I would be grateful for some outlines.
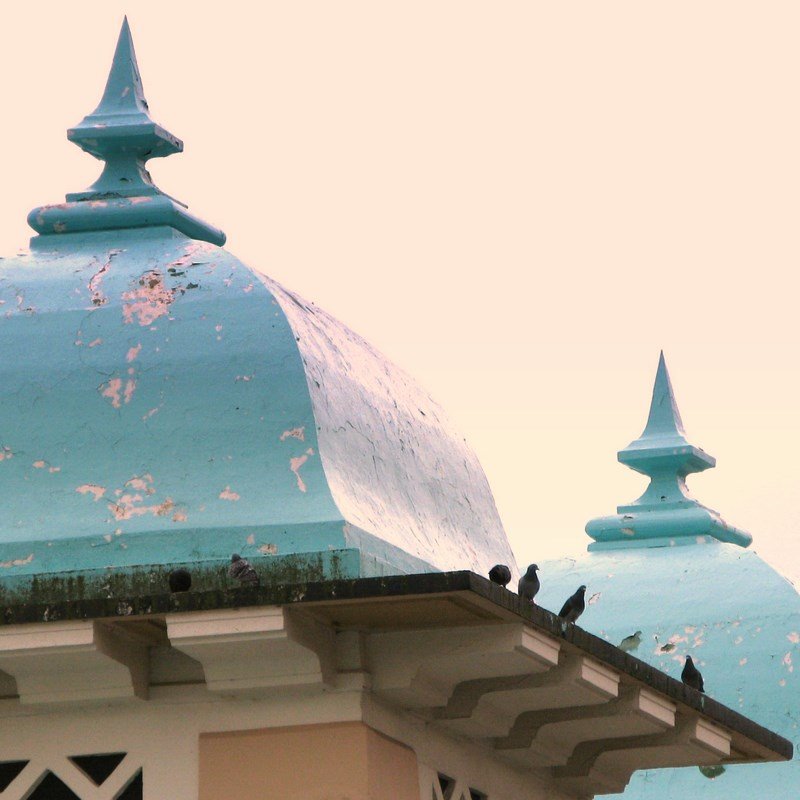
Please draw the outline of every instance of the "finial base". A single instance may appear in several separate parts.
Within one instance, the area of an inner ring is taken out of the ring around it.
[[[168,226],[193,239],[204,241],[220,246],[224,245],[226,238],[225,233],[194,216],[176,201],[160,193],[133,197],[85,200],[35,208],[28,216],[28,224],[38,233],[44,235],[87,232],[92,231],[160,226]]]
[[[664,509],[635,511],[625,506],[625,513],[593,519],[586,526],[585,531],[595,542],[604,544],[623,543],[627,546],[640,546],[660,539],[664,543],[683,537],[710,537],[717,540],[746,547],[752,543],[752,536],[747,532],[731,526],[720,517],[718,513],[695,502],[691,507],[676,507]]]

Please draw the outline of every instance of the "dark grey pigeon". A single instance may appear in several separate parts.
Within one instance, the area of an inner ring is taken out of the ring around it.
[[[231,555],[231,564],[229,568],[229,576],[239,581],[244,584],[255,586],[259,585],[259,579],[255,570],[248,561],[237,554]]]
[[[575,623],[585,609],[585,597],[586,585],[581,585],[575,593],[567,599],[558,615],[562,619],[567,622]]]
[[[177,592],[185,592],[190,589],[192,581],[190,572],[184,568],[177,568],[169,573],[168,579],[170,591],[174,593]]]
[[[683,683],[692,688],[704,694],[704,685],[702,676],[699,670],[696,668],[690,655],[686,655],[686,659],[684,667],[681,674],[681,679]]]
[[[499,564],[493,567],[489,572],[489,577],[490,581],[505,588],[511,580],[511,573],[509,567],[505,565]]]
[[[535,604],[535,597],[540,588],[540,582],[536,573],[538,569],[537,564],[531,564],[520,580],[518,586],[518,593],[521,599],[531,604]]]

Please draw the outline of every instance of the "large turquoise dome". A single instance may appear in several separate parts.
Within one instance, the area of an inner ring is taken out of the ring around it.
[[[154,187],[144,167],[145,159],[179,150],[182,144],[149,119],[128,29],[124,25],[102,104],[70,133],[70,138],[107,164],[102,177],[89,191],[67,196],[67,202],[34,210],[28,219],[39,233],[28,252],[0,263],[0,343],[4,357],[0,369],[0,560],[6,587],[46,574],[122,571],[150,565],[221,563],[234,552],[288,568],[283,575],[350,576],[460,568],[484,572],[496,561],[514,563],[486,478],[475,456],[447,420],[445,413],[415,382],[334,318],[247,266],[219,246],[225,237]]]

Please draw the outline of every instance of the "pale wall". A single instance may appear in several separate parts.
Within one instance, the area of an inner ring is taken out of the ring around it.
[[[213,800],[234,797],[238,800],[262,800],[266,797],[284,800],[326,800],[342,798],[349,800],[372,800],[378,798],[391,798],[395,800],[420,800],[417,758],[413,751],[356,721],[336,724],[310,725],[201,735],[199,754],[199,800]]]

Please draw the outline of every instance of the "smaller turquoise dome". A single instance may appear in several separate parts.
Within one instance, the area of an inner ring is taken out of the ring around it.
[[[707,694],[800,745],[800,717],[795,699],[800,692],[800,671],[794,671],[800,659],[800,597],[792,585],[745,546],[751,543],[751,536],[726,524],[717,514],[689,497],[683,478],[688,474],[714,466],[714,459],[687,442],[663,354],[660,356],[647,426],[642,436],[618,454],[620,461],[652,478],[646,493],[633,504],[619,507],[617,516],[591,520],[585,529],[594,540],[582,557],[540,563],[541,590],[536,602],[555,611],[580,584],[586,585],[587,605],[578,625],[616,644],[640,631],[640,642],[630,654],[679,679],[686,654],[690,654],[703,674]],[[627,800],[661,800],[666,797],[735,800],[788,797],[786,787],[800,783],[800,761],[779,764],[727,766],[717,777],[694,768],[636,771],[623,796]]]
[[[800,714],[796,700],[800,693],[800,597],[794,587],[751,550],[713,540],[707,543],[670,547],[644,547],[590,552],[580,557],[540,563],[541,590],[536,600],[542,607],[557,611],[565,599],[581,584],[586,584],[587,608],[577,624],[617,645],[626,637],[641,630],[641,644],[630,654],[679,679],[686,654],[690,654],[704,676],[706,694],[794,742],[800,746]],[[636,771],[624,795],[613,795],[628,800],[662,800],[667,797],[713,800],[746,800],[788,797],[784,788],[800,784],[800,761],[777,764],[727,766],[724,773],[711,781],[696,768]]]

